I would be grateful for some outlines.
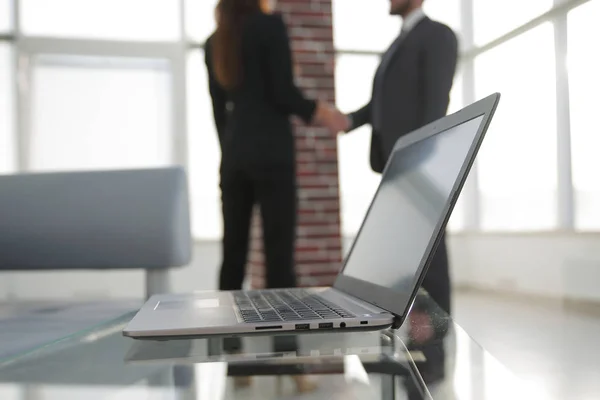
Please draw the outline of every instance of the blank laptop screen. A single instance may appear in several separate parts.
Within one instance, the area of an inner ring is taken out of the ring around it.
[[[360,232],[347,259],[343,274],[358,279],[401,292],[412,292],[419,271],[419,267],[436,228],[444,216],[444,211],[450,199],[452,190],[458,178],[483,119],[483,115],[425,139],[417,142],[393,153],[392,157]]]

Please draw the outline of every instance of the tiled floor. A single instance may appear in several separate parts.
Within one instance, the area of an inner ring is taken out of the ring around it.
[[[560,301],[540,300],[523,297],[485,293],[474,291],[461,291],[455,295],[455,319],[472,337],[518,376],[526,379],[546,393],[544,399],[552,400],[556,399],[583,400],[600,399],[600,314],[600,305],[580,305],[566,304]]]

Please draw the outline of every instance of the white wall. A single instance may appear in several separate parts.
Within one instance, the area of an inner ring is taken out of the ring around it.
[[[538,295],[600,301],[600,234],[555,234],[459,234],[450,236],[450,247],[453,277],[455,285],[516,292]],[[144,290],[144,277],[141,271],[111,272],[68,272],[0,273],[0,299],[34,299],[105,298],[142,297]],[[220,258],[220,245],[214,242],[196,243],[194,260],[190,266],[175,270],[171,277],[174,290],[179,292],[192,290],[213,289],[217,286],[217,275]]]

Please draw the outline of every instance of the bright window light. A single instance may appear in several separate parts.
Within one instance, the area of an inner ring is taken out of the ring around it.
[[[483,45],[522,25],[548,11],[553,6],[554,0],[473,0],[473,7],[474,37],[476,45]]]
[[[33,66],[32,105],[32,134],[30,140],[30,168],[35,171],[109,169],[148,167],[166,165],[170,163],[171,147],[170,67],[166,61],[128,60],[60,56],[46,57],[42,56],[37,59]]]
[[[589,2],[571,11],[568,17],[568,54],[572,147],[573,179],[576,211],[575,218],[575,225],[578,230],[600,230],[600,180],[597,173],[600,169],[600,161],[598,154],[600,143],[596,118],[600,104],[597,97],[600,90],[600,58],[595,51],[590,51],[590,38],[600,37],[600,27],[597,21],[597,17],[600,13],[600,2],[596,1]]]
[[[219,239],[222,235],[221,202],[219,184],[220,149],[212,111],[212,105],[209,94],[206,68],[203,51],[199,50],[190,53],[187,61],[188,75],[187,100],[188,128],[188,160],[192,217],[192,230],[195,238],[212,240]]]
[[[74,38],[153,41],[174,41],[180,39],[179,6],[179,1],[169,0],[21,0],[21,19],[23,32],[28,35]]]
[[[9,44],[0,42],[0,117],[0,146],[0,174],[15,171],[14,114],[13,102],[14,100],[14,80],[12,72],[12,50]]]
[[[475,61],[476,97],[482,98],[494,92],[501,92],[502,98],[483,145],[478,160],[478,167],[482,226],[484,230],[545,230],[557,228],[557,169],[556,86],[553,26],[548,22],[477,57]]]

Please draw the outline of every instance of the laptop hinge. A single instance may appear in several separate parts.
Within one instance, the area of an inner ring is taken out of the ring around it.
[[[384,310],[388,313],[393,315],[394,316],[394,320],[398,319],[400,322],[401,318],[402,317],[390,311],[385,309],[378,305],[372,303],[364,299],[359,298],[352,294],[338,288],[334,287],[332,287],[332,288],[342,293],[356,303],[358,306],[365,307],[365,304],[372,307],[376,308],[379,310]],[[375,309],[371,309],[372,312],[375,312]]]

